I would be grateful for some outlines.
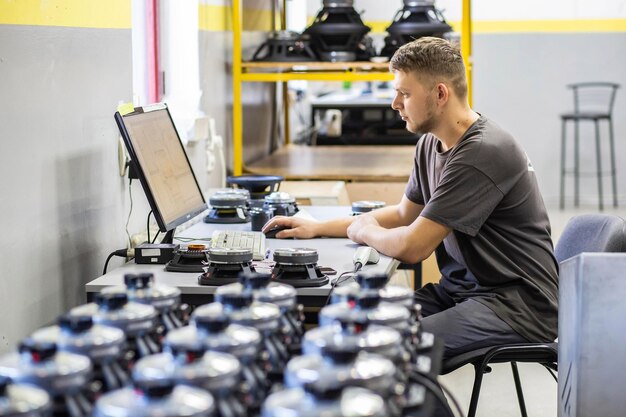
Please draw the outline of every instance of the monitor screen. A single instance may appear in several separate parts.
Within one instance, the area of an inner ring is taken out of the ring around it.
[[[161,231],[167,232],[204,211],[207,206],[169,112],[165,103],[142,108],[136,108],[134,112],[123,116],[116,112],[115,118],[137,173]]]

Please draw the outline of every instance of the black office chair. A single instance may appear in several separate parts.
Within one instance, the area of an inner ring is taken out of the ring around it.
[[[579,156],[579,122],[584,121],[593,122],[595,126],[595,138],[597,173],[599,200],[599,209],[603,211],[603,199],[602,176],[607,173],[602,172],[602,164],[600,140],[600,121],[604,120],[608,121],[609,133],[610,157],[611,168],[608,172],[612,177],[613,205],[617,208],[617,193],[615,159],[614,140],[612,114],[615,97],[619,84],[607,82],[587,82],[572,84],[566,87],[573,89],[574,101],[574,108],[573,112],[561,114],[562,126],[560,193],[560,208],[564,209],[565,174],[574,174],[574,204],[577,208],[579,204],[579,179],[580,175]],[[574,122],[574,171],[567,171],[565,167],[566,161],[566,137],[567,125],[569,121]]]
[[[539,363],[547,369],[556,381],[557,377],[553,371],[557,371],[558,345],[554,343],[531,343],[500,345],[479,349],[461,354],[444,361],[441,374],[445,375],[467,364],[472,364],[475,369],[475,376],[468,417],[475,417],[483,375],[491,371],[490,364],[510,362],[512,370],[519,404],[522,417],[527,417],[526,408],[521,383],[517,366],[517,362]],[[571,219],[566,226],[555,248],[555,255],[559,263],[583,252],[626,252],[626,223],[621,217],[599,214],[591,214],[578,216]]]

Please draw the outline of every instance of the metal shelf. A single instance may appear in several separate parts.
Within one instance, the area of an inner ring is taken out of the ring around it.
[[[275,82],[296,80],[317,81],[388,81],[394,78],[388,71],[388,63],[354,62],[337,63],[321,62],[243,62],[242,68],[241,82]]]
[[[294,80],[317,81],[388,81],[393,80],[393,75],[388,72],[388,63],[356,62],[337,63],[321,62],[243,62],[241,45],[242,19],[242,0],[232,0],[233,61],[233,170],[235,175],[241,175],[243,171],[243,135],[242,82],[285,82]],[[469,92],[471,105],[471,30],[470,7],[471,0],[462,0],[463,8],[463,16],[462,39],[466,39],[462,46],[462,51],[467,67]],[[286,133],[288,138],[288,129]]]
[[[297,80],[314,81],[388,81],[393,80],[392,74],[376,73],[337,72],[300,73],[296,72],[289,72],[287,73],[245,73],[241,75],[241,81],[246,82],[276,82]]]
[[[255,62],[249,61],[241,63],[242,69],[246,71],[259,70],[288,71],[308,71],[312,70],[335,71],[372,71],[387,72],[389,66],[388,62],[378,63],[364,61],[342,62],[317,62],[313,61],[291,62]]]

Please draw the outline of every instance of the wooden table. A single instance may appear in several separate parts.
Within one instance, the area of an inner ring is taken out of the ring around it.
[[[407,182],[413,167],[414,145],[401,146],[308,146],[291,144],[281,148],[268,157],[245,166],[245,173],[267,175],[279,175],[291,180],[333,180],[356,181],[385,182]]]

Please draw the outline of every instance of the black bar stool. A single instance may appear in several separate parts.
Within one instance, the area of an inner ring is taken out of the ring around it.
[[[560,208],[564,209],[565,174],[574,174],[574,206],[579,207],[579,178],[580,174],[579,159],[579,121],[585,121],[594,122],[595,128],[596,156],[599,200],[599,209],[603,211],[603,197],[602,176],[608,173],[612,176],[613,204],[617,208],[617,193],[615,159],[612,113],[616,92],[620,85],[615,83],[605,82],[585,82],[567,85],[573,90],[574,100],[574,112],[561,114],[562,126],[560,195]],[[603,120],[608,120],[611,170],[607,172],[602,172],[600,137],[600,128],[599,122]],[[566,135],[568,121],[574,121],[574,171],[565,170],[566,154]]]

